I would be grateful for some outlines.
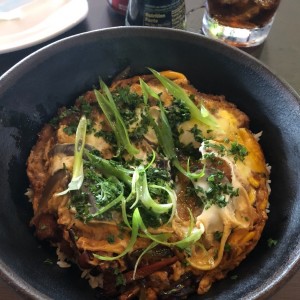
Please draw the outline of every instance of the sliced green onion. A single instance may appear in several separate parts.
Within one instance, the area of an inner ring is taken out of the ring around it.
[[[159,106],[160,108],[160,122],[158,125],[148,112],[150,120],[151,125],[155,132],[158,139],[159,145],[161,146],[164,153],[167,158],[171,160],[174,166],[182,173],[187,177],[191,179],[197,179],[203,177],[205,169],[203,167],[202,171],[195,173],[191,173],[189,169],[189,160],[188,163],[188,167],[187,171],[181,166],[178,160],[176,155],[172,132],[163,106],[160,102]],[[140,85],[142,89],[145,104],[147,105],[149,95],[159,100],[159,96],[154,92],[148,84],[146,84],[140,77]],[[203,107],[204,115],[209,117],[209,112]],[[151,69],[150,69],[154,74],[158,73],[160,77],[170,80],[162,76],[157,72]],[[193,103],[181,88],[178,86],[189,100]],[[174,81],[169,81],[172,83]],[[197,109],[199,109],[193,104]]]
[[[146,82],[141,78],[138,80],[140,81],[140,85],[142,90],[144,102],[145,105],[149,104],[148,103],[149,96],[150,96],[158,100],[160,99],[158,94],[156,94]]]
[[[198,241],[201,237],[204,232],[204,227],[201,223],[200,228],[195,227],[195,223],[194,218],[190,209],[187,210],[189,210],[190,218],[190,223],[188,231],[186,238],[178,242],[176,246],[180,248],[181,249],[185,249],[189,247],[192,244]]]
[[[99,171],[106,177],[114,176],[123,182],[128,186],[132,186],[132,179],[131,177],[132,171],[129,170],[117,164],[113,164],[111,161],[100,157],[93,154],[88,151],[85,151],[85,155],[97,170]]]
[[[148,186],[151,188],[161,189],[167,192],[169,197],[170,203],[172,203],[172,209],[170,217],[168,221],[166,222],[168,223],[172,220],[175,214],[177,206],[177,196],[174,190],[169,187],[171,186],[165,185],[167,186],[152,185],[154,184]]]
[[[166,115],[165,110],[162,104],[161,103],[159,104],[160,110],[160,117],[158,126],[152,117],[151,125],[153,125],[156,134],[159,142],[160,147],[161,146],[164,153],[170,161],[177,159],[177,155],[176,155],[174,142],[172,133],[171,128]]]
[[[117,107],[116,106],[111,93],[106,85],[103,81],[100,81],[100,85],[102,90],[104,94],[96,90],[94,90],[96,97],[97,101],[99,105],[106,117],[116,137],[119,152],[125,148],[130,155],[135,155],[139,153],[139,150],[135,146],[131,144],[125,124]]]
[[[205,174],[205,164],[203,167],[201,171],[194,172],[190,172],[189,166],[189,162],[188,161],[187,170],[186,170],[182,167],[177,159],[176,158],[173,162],[173,165],[183,174],[187,177],[192,180],[195,180],[200,178],[204,176]]]
[[[133,247],[137,239],[138,235],[139,226],[139,222],[140,214],[137,208],[136,208],[133,214],[132,221],[132,228],[131,237],[127,246],[123,252],[116,256],[112,257],[99,255],[94,253],[93,256],[100,260],[108,261],[112,261],[118,259],[122,257],[132,250]]]
[[[130,209],[131,209],[137,205],[139,201],[148,209],[152,211],[157,214],[162,214],[166,213],[172,208],[175,201],[171,201],[171,203],[165,204],[161,204],[155,201],[151,196],[149,191],[148,186],[147,178],[145,170],[143,166],[138,166],[140,167],[136,168],[132,179],[132,191],[128,198],[128,202],[134,195],[135,197],[135,202],[131,205]]]
[[[117,197],[108,204],[103,207],[100,208],[96,213],[92,214],[92,218],[93,218],[97,217],[101,215],[113,207],[121,202],[125,198],[124,195],[124,190],[122,185],[120,184],[121,192],[118,197]],[[118,180],[117,178],[114,178],[116,181],[120,183]]]
[[[135,202],[131,205],[131,209],[136,206],[139,201],[148,209],[153,211],[154,213],[161,214],[166,213],[173,207],[176,202],[174,195],[170,197],[171,203],[165,204],[161,204],[155,201],[151,196],[149,191],[146,173],[146,169],[154,162],[155,158],[155,152],[151,161],[146,167],[142,166],[137,167],[134,171],[127,169],[118,164],[114,164],[110,161],[97,156],[87,151],[86,150],[85,154],[94,167],[103,175],[107,177],[113,176],[125,183],[127,186],[131,187],[131,191],[128,197],[124,200],[121,194],[113,203],[122,202],[122,213],[124,221],[128,226],[129,224],[126,214],[126,203],[130,202],[135,196]],[[170,196],[172,192],[166,188],[157,186],[156,188],[166,189]],[[174,215],[174,207],[173,211],[172,215]],[[116,204],[111,204],[111,207]],[[106,207],[104,211],[107,211]]]
[[[158,245],[158,243],[154,242],[152,242],[141,254],[138,258],[135,264],[132,278],[135,280],[135,277],[138,265],[139,265],[140,261],[145,254],[152,249]]]
[[[146,172],[143,172],[138,181],[137,192],[137,194],[140,200],[145,207],[150,210],[157,214],[162,214],[166,213],[171,209],[173,205],[172,203],[164,204],[160,204],[153,200],[150,194],[147,181]]]
[[[187,236],[183,239],[179,241],[175,242],[167,242],[167,239],[171,236],[168,234],[164,234],[154,235],[150,233],[149,232],[146,227],[143,221],[139,212],[139,210],[137,214],[137,219],[139,223],[139,226],[146,236],[153,241],[170,247],[175,246],[181,249],[184,249],[199,240],[204,232],[204,226],[201,224],[200,228],[194,227],[194,220],[192,216],[189,229]]]
[[[134,202],[131,206],[130,209],[133,209],[137,204],[139,200],[139,193],[137,193],[138,187],[137,189],[139,179],[140,177],[140,173],[139,168],[135,168],[132,178],[132,182],[131,191],[130,195],[127,197],[126,201],[129,202],[135,197],[135,201]]]
[[[197,179],[203,177],[205,173],[204,167],[200,172],[191,173],[189,170],[189,161],[188,163],[188,167],[187,171],[181,166],[176,154],[175,149],[172,132],[163,106],[160,102],[159,108],[160,106],[160,117],[158,125],[150,115],[150,122],[153,127],[158,139],[160,145],[165,155],[180,172],[190,179]]]
[[[74,153],[74,160],[72,178],[69,184],[67,189],[59,193],[54,194],[58,196],[64,195],[73,190],[79,190],[81,187],[84,179],[83,166],[83,152],[85,144],[86,133],[87,125],[87,121],[85,116],[82,116],[79,122],[76,132],[75,142]]]
[[[167,90],[174,97],[181,100],[185,102],[185,103],[189,109],[191,114],[191,117],[195,120],[207,125],[208,126],[214,128],[217,126],[216,120],[215,119],[201,103],[201,109],[198,108],[183,89],[173,81],[164,76],[163,76],[158,72],[153,69],[149,68],[149,69],[153,74],[162,84]]]

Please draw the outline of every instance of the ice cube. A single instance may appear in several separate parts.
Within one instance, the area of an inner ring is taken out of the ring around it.
[[[230,5],[239,3],[241,1],[239,0],[219,0],[219,1],[222,5],[226,5],[226,4]]]
[[[254,0],[254,2],[262,8],[265,9],[272,9],[276,7],[278,5],[279,1],[280,0]]]

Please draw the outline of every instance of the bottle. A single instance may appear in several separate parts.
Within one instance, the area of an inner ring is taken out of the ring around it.
[[[128,25],[147,26],[162,27],[166,27],[180,29],[185,29],[186,25],[186,21],[185,0],[129,0],[127,10],[125,24]]]
[[[107,1],[109,5],[113,10],[114,11],[122,15],[125,15],[126,13],[127,8],[128,4],[128,0],[107,0]]]

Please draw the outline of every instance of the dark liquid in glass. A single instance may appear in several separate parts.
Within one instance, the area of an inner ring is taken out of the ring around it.
[[[265,26],[271,20],[275,13],[281,0],[207,0],[207,8],[210,16],[216,20],[221,24],[225,26],[233,27],[238,28],[253,28],[257,27],[260,28]]]

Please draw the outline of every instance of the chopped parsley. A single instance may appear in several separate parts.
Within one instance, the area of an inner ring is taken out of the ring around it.
[[[115,145],[116,143],[116,139],[114,134],[113,131],[110,131],[101,130],[97,131],[94,135],[96,137],[102,137],[107,143],[111,145]]]
[[[121,285],[125,286],[126,284],[126,283],[125,279],[123,275],[118,268],[115,268],[113,272],[113,273],[115,276],[116,282],[116,286],[123,286]]]
[[[125,124],[128,129],[131,124],[132,124],[138,121],[138,117],[136,111],[137,107],[138,108],[142,109],[143,105],[143,97],[134,92],[130,91],[130,86],[126,86],[124,87],[120,87],[111,93],[115,103]]]
[[[242,145],[234,141],[234,142],[229,143],[229,139],[224,139],[224,143],[229,145],[228,149],[227,147],[226,147],[222,144],[217,143],[213,143],[208,140],[204,140],[204,146],[206,149],[210,148],[215,150],[220,156],[224,156],[226,155],[233,156],[235,162],[239,161],[237,160],[244,161],[246,156],[248,155],[248,151],[245,146]],[[215,155],[208,153],[206,153],[204,157],[204,158],[208,158],[212,160]]]
[[[92,110],[92,105],[86,101],[84,97],[82,96],[78,99],[79,107],[81,111],[87,118],[90,117]]]
[[[277,245],[278,241],[271,238],[270,237],[267,241],[268,247],[271,248]]]
[[[137,141],[142,139],[147,132],[148,131],[148,127],[150,123],[149,119],[143,112],[141,115],[141,119],[139,123],[136,127],[132,132],[129,132],[129,136],[133,141]]]
[[[198,127],[196,123],[193,128],[189,131],[193,134],[194,138],[195,141],[201,143],[203,141],[203,137],[202,132]]]
[[[70,136],[75,134],[77,129],[78,122],[73,122],[71,123],[63,129],[64,133],[65,133]]]
[[[248,154],[248,152],[246,148],[242,145],[236,142],[232,142],[231,144],[231,148],[228,150],[228,154],[232,155],[234,158],[235,163],[237,160],[244,161],[245,158]]]
[[[50,265],[53,265],[53,261],[51,259],[47,258],[48,259],[45,259],[43,263]]]
[[[230,252],[232,248],[230,244],[228,243],[226,243],[224,247],[224,251],[227,253],[229,253]]]
[[[184,101],[175,98],[170,106],[166,108],[166,114],[168,118],[170,125],[171,128],[173,132],[177,132],[177,126],[182,123],[188,120],[190,120],[191,116],[190,110],[184,102]]]
[[[224,172],[219,170],[215,170],[215,172],[209,175],[206,180],[208,184],[208,188],[204,189],[198,186],[194,189],[206,209],[210,207],[210,206],[214,204],[222,208],[226,206],[228,202],[226,195],[230,198],[239,196],[239,189],[234,189],[232,185],[226,181]]]
[[[117,106],[125,106],[129,108],[130,109],[136,108],[139,105],[144,103],[143,96],[141,96],[134,92],[130,91],[130,86],[123,86],[125,87],[120,87],[116,89],[116,90],[112,92],[112,95],[114,99],[117,104]]]
[[[109,234],[107,237],[107,242],[110,244],[114,244],[115,242],[115,236],[113,234]]]
[[[219,231],[215,231],[217,232],[214,232],[214,238],[216,241],[220,241],[222,237],[223,233]]]
[[[75,208],[76,211],[75,218],[77,218],[85,222],[89,221],[91,219],[90,208],[91,206],[89,202],[89,198],[87,193],[86,192],[78,191],[74,191],[76,192],[72,192],[70,206],[71,208]]]

